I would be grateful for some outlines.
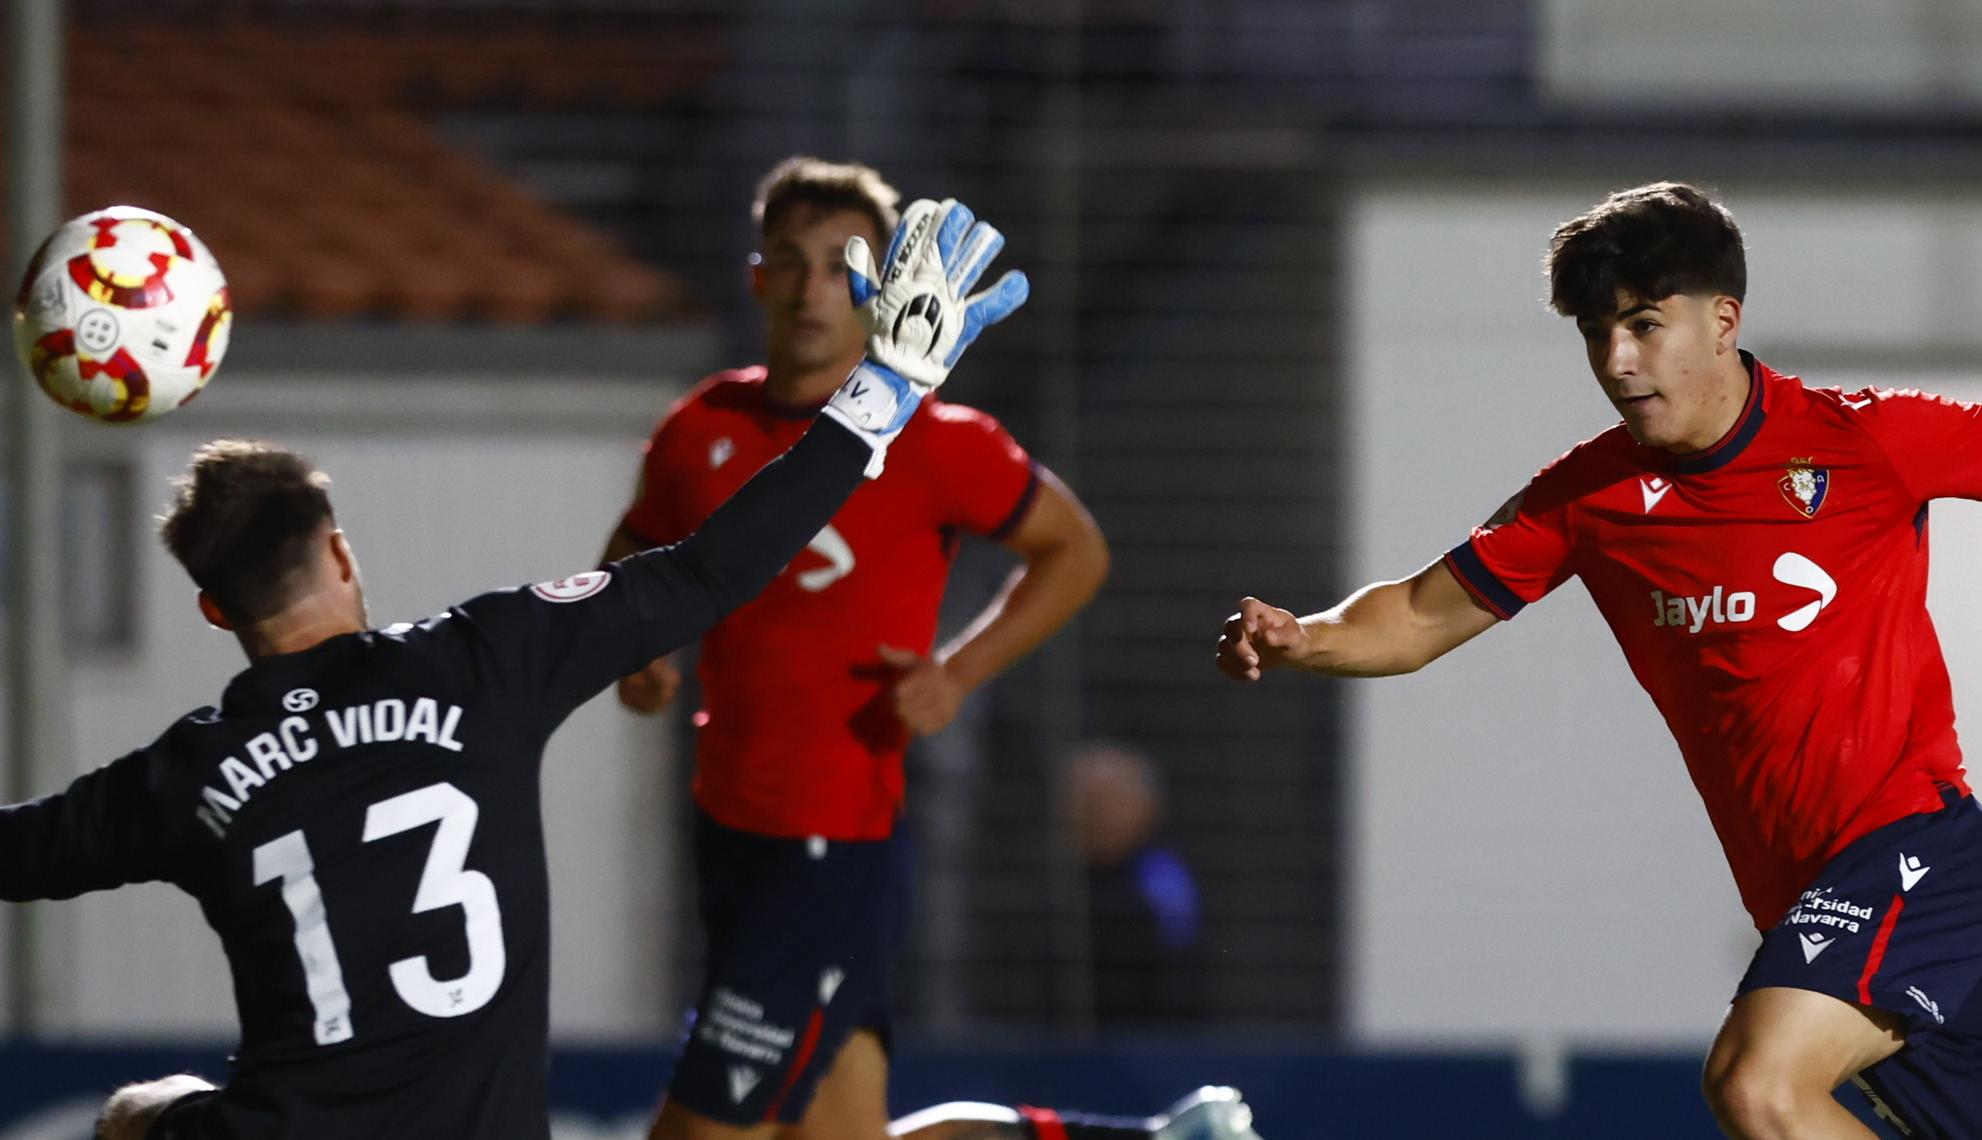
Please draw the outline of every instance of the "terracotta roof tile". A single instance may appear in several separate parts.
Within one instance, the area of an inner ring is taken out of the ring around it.
[[[635,260],[609,235],[566,213],[473,154],[453,148],[408,107],[418,97],[473,101],[509,93],[558,100],[610,97],[665,61],[668,51],[599,37],[581,53],[547,49],[543,37],[513,30],[376,36],[350,31],[291,31],[243,23],[193,31],[152,25],[71,33],[65,201],[72,213],[118,202],[147,206],[178,217],[203,235],[230,276],[238,312],[329,317],[379,316],[418,319],[661,321],[698,318],[693,293],[675,279]]]

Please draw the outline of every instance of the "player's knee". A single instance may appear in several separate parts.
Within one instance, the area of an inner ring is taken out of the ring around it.
[[[160,1079],[126,1085],[116,1090],[107,1100],[96,1126],[96,1140],[143,1140],[151,1127],[169,1106],[187,1094],[214,1089],[211,1083],[190,1074],[179,1074]]]
[[[1786,1070],[1745,1058],[1715,1059],[1703,1075],[1703,1091],[1708,1104],[1723,1129],[1738,1140],[1759,1140],[1766,1137],[1787,1136],[1805,1105],[1807,1089]]]

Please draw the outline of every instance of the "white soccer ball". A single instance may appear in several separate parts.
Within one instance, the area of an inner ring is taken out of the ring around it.
[[[233,314],[224,276],[211,253],[189,228],[163,215],[136,207],[114,206],[69,220],[44,242],[29,265],[15,302],[15,346],[41,389],[63,406],[104,423],[136,423],[162,416],[187,403],[204,388],[226,352]]]

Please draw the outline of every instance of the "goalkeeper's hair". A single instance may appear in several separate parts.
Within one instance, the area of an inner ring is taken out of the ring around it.
[[[804,205],[824,210],[853,210],[867,215],[873,221],[876,236],[885,242],[898,225],[900,193],[873,168],[859,163],[837,163],[811,156],[794,156],[779,163],[760,180],[752,207],[752,216],[758,225],[760,234],[767,234],[796,207]]]
[[[237,624],[259,622],[280,612],[311,565],[314,540],[326,525],[336,525],[328,492],[329,478],[301,455],[270,443],[232,439],[209,442],[198,449],[187,472],[174,480],[175,500],[160,521],[165,546],[228,618]]]
[[[1589,211],[1555,229],[1545,260],[1552,310],[1580,321],[1598,320],[1615,312],[1620,289],[1654,304],[1676,294],[1746,296],[1745,250],[1739,229],[1727,210],[1694,185],[1667,181],[1616,191]]]

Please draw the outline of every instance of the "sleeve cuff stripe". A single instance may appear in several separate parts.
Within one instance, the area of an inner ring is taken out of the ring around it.
[[[1487,568],[1469,539],[1447,553],[1446,560],[1461,585],[1477,598],[1501,620],[1510,620],[1524,608],[1526,603]]]
[[[1016,530],[1038,496],[1041,480],[1037,463],[1032,465],[1028,481],[1016,504],[1001,523],[987,534],[987,538],[995,542],[1001,542]]]

